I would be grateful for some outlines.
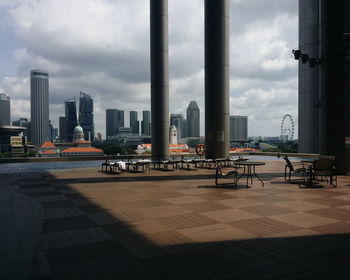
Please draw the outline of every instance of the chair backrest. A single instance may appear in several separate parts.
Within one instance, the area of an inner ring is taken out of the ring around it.
[[[219,174],[223,174],[220,164],[214,159],[213,160],[216,166],[217,170],[217,171]]]
[[[294,171],[294,169],[293,165],[287,156],[283,156],[283,158],[286,162],[287,165],[291,171]]]
[[[316,160],[314,164],[314,169],[317,170],[332,170],[334,165],[334,161],[335,160],[326,158],[323,158]]]

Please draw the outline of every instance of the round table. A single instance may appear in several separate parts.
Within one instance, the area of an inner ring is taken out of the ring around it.
[[[262,183],[262,187],[264,187],[264,183],[261,178],[257,175],[255,170],[256,166],[260,166],[265,165],[265,162],[253,161],[244,161],[240,162],[236,162],[234,163],[238,166],[243,166],[244,168],[244,170],[242,174],[237,178],[236,183],[237,185],[238,180],[244,176],[248,177],[247,178],[247,182],[246,185],[248,188],[248,184],[249,178],[251,179],[251,183],[253,183],[253,176],[257,177],[261,182]]]

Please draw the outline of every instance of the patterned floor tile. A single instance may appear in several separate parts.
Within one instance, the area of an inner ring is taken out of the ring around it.
[[[260,217],[259,215],[240,209],[234,209],[230,208],[230,209],[215,211],[206,212],[202,212],[201,215],[202,215],[215,220],[222,223],[226,223],[228,222],[241,220],[248,219],[252,219]]]
[[[338,220],[308,213],[304,212],[295,212],[288,214],[275,216],[271,218],[277,220],[284,222],[297,226],[304,228],[311,228],[316,226],[327,225],[337,222],[338,222]]]
[[[301,229],[297,226],[279,221],[266,217],[260,217],[262,218],[251,219],[232,222],[229,223],[229,224],[246,231],[258,236],[265,236],[277,233],[300,230],[298,229]]]
[[[254,206],[242,208],[243,209],[246,211],[259,215],[268,217],[271,216],[279,215],[293,212],[295,211],[287,208],[281,207],[280,207],[273,205],[267,204],[262,205]]]
[[[224,241],[239,240],[253,238],[257,236],[250,233],[232,226],[225,224],[216,224],[212,225],[204,226],[192,228],[179,230],[177,231],[179,232],[192,240],[196,242],[213,242]]]

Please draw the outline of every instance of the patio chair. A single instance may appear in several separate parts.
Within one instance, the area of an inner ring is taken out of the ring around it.
[[[315,161],[314,164],[312,171],[312,175],[313,179],[317,179],[315,178],[320,177],[322,179],[326,178],[327,183],[328,183],[328,181],[331,186],[336,187],[337,185],[337,181],[336,170],[334,164],[334,160],[332,159],[326,158],[322,158]]]
[[[234,169],[229,171],[225,173],[222,168],[220,164],[215,159],[213,160],[216,166],[215,184],[216,186],[218,185],[218,181],[219,177],[220,176],[224,177],[233,176],[234,181],[234,185],[237,186],[237,178],[239,174],[235,167],[234,168]]]
[[[295,174],[301,174],[302,176],[302,181],[305,182],[305,179],[309,172],[309,171],[305,164],[301,162],[299,163],[292,163],[287,156],[283,156],[283,158],[286,162],[284,173],[284,178],[286,182],[291,183],[291,177],[292,173]]]
[[[116,173],[120,173],[124,170],[123,169],[119,162],[111,162],[107,160],[106,161],[102,163],[102,172],[106,173],[107,175],[108,171],[109,168],[109,174]]]

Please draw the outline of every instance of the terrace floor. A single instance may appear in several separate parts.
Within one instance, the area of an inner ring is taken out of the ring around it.
[[[329,187],[325,182],[313,188],[300,188],[298,184],[286,184],[283,179],[284,163],[280,161],[267,161],[265,166],[257,167],[257,172],[265,182],[264,189],[256,179],[250,187],[226,185],[219,188],[214,186],[214,169],[179,170],[166,172],[153,170],[149,173],[127,173],[111,175],[104,174],[95,169],[83,169],[14,178],[7,187],[0,187],[0,258],[0,275],[4,275],[5,279],[343,279],[349,276],[350,242],[350,176],[338,176],[338,188]],[[229,183],[230,179],[223,179],[222,183]]]

